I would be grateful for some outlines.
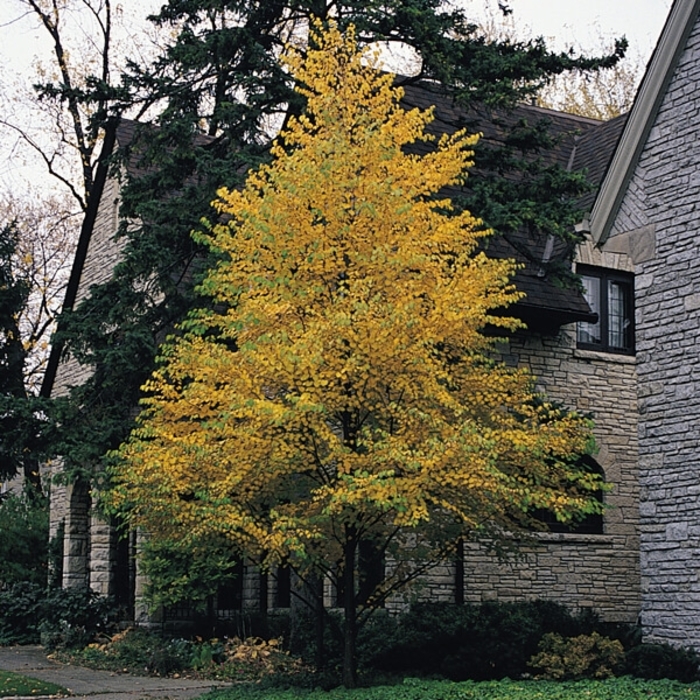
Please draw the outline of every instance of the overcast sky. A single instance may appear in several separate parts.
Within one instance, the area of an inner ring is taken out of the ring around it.
[[[507,0],[513,11],[511,22],[519,38],[543,35],[551,47],[562,50],[572,47],[593,51],[601,49],[601,39],[609,42],[616,37],[627,36],[630,43],[630,55],[634,58],[640,57],[645,63],[653,49],[671,5],[671,0]],[[31,15],[24,11],[20,0],[0,0],[0,93],[7,93],[10,83],[18,80],[29,86],[30,67],[37,56],[49,58],[51,46],[42,30]],[[0,134],[0,187],[33,170],[32,166],[9,153],[7,134]],[[128,28],[138,26],[137,17],[144,16],[161,5],[164,0],[123,0],[119,3],[127,17],[134,19],[126,24]],[[468,15],[478,22],[489,14],[498,16],[498,0],[447,0],[467,9]],[[1,94],[0,107],[5,102],[2,112],[6,113],[7,97]]]
[[[556,48],[564,48],[577,43],[586,48],[596,47],[601,36],[607,38],[627,35],[633,52],[648,55],[656,42],[671,4],[671,0],[507,0],[511,7],[514,25],[525,34],[542,35]],[[23,14],[20,0],[0,0],[0,58],[6,67],[19,68],[30,63],[33,55],[39,51],[41,42],[46,42],[43,33],[30,16],[21,19]],[[449,0],[469,10],[470,17],[481,18],[487,13],[496,11],[498,0]],[[162,4],[162,0],[123,0],[119,4],[131,15],[145,14]]]
[[[559,49],[565,48],[574,43],[587,47],[595,47],[601,34],[605,37],[627,36],[634,53],[650,54],[657,40],[671,5],[671,0],[506,0],[513,11],[513,20],[516,27],[525,26],[532,30],[531,34],[544,36]],[[484,12],[498,4],[493,0],[452,0],[457,4],[468,9],[471,14],[484,16]]]

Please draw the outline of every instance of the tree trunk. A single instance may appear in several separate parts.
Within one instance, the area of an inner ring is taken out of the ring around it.
[[[27,357],[27,353],[22,342],[19,325],[13,320],[5,329],[9,339],[6,344],[6,377],[2,383],[5,391],[11,395],[19,402],[28,402],[30,398],[24,383],[24,371]],[[31,455],[26,453],[15,461],[14,466],[17,474],[21,471],[24,477],[24,487],[38,495],[42,495],[42,487],[38,460]],[[18,422],[26,419],[19,417],[14,420]]]
[[[323,579],[318,575],[314,580],[315,605],[314,610],[315,638],[316,642],[315,649],[315,660],[316,668],[320,670],[325,667],[325,613],[323,595]]]
[[[355,530],[352,526],[345,526],[344,562],[343,578],[344,590],[344,650],[342,683],[347,688],[355,688],[357,684],[357,667],[356,648],[357,626],[357,613],[355,591],[355,557],[357,546],[357,540]]]

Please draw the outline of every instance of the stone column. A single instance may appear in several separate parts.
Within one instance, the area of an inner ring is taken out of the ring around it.
[[[159,621],[160,615],[153,615],[149,614],[149,608],[145,596],[145,592],[148,581],[148,579],[143,570],[141,559],[141,549],[146,535],[140,531],[136,532],[135,554],[135,571],[134,596],[134,621],[137,626],[148,626],[155,622]]]
[[[63,588],[88,586],[89,582],[90,537],[89,514],[91,503],[88,484],[80,481],[66,487],[66,499],[69,505],[65,521]]]
[[[61,468],[57,463],[49,466],[50,471],[44,482],[49,486],[50,507],[49,518],[49,541],[54,543],[58,550],[54,550],[55,554],[49,559],[49,583],[53,586],[62,585],[63,579],[65,528],[68,509],[68,491],[66,485],[53,482],[51,478]]]
[[[112,526],[101,517],[97,511],[93,508],[90,514],[90,555],[89,578],[90,588],[97,593],[104,596],[112,594],[112,576],[114,552]]]

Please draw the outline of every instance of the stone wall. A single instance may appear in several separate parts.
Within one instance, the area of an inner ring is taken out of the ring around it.
[[[465,545],[463,572],[463,596],[466,603],[493,601],[509,602],[539,599],[554,600],[572,609],[593,608],[607,620],[633,624],[637,622],[641,604],[639,561],[636,384],[635,357],[576,349],[575,326],[564,326],[556,336],[520,333],[500,349],[502,357],[509,365],[529,367],[536,378],[537,385],[546,395],[570,408],[592,414],[598,451],[595,456],[612,488],[604,497],[606,508],[602,534],[538,533],[514,545],[513,554],[502,561],[474,541]],[[412,598],[455,601],[455,582],[458,569],[454,564],[446,563],[435,569],[412,590],[392,600],[390,607],[395,610],[404,609]],[[631,264],[626,254],[597,249],[588,244],[580,249],[578,258],[581,263],[630,272]]]
[[[79,305],[89,294],[90,287],[108,281],[114,267],[120,259],[122,245],[113,239],[118,225],[118,204],[119,182],[110,177],[104,188],[78,289],[75,305]],[[62,361],[57,372],[51,396],[64,396],[71,386],[79,386],[88,379],[92,372],[92,367],[79,364],[69,357]]]
[[[637,333],[641,525],[642,622],[647,639],[700,646],[700,476],[700,252],[697,247],[700,224],[700,93],[697,88],[697,77],[700,73],[700,27],[696,25],[677,67],[614,224],[609,244],[639,248],[638,241],[646,236],[646,254],[636,260]]]
[[[475,544],[470,545],[465,554],[465,600],[472,602],[487,600],[508,601],[539,598],[556,600],[572,608],[593,607],[609,620],[636,622],[640,607],[637,464],[636,389],[634,357],[578,350],[575,345],[575,327],[566,325],[556,337],[522,335],[512,340],[503,357],[510,363],[530,367],[545,395],[571,408],[591,413],[595,422],[594,431],[598,448],[597,459],[613,489],[603,497],[607,508],[604,518],[604,533],[591,535],[545,533],[522,545],[518,556],[501,563]],[[582,251],[581,258],[586,262],[624,269],[626,260],[595,257]]]
[[[114,567],[113,554],[114,533],[92,508],[89,490],[76,484],[68,485],[52,483],[50,498],[50,536],[55,536],[62,524],[64,532],[63,551],[63,583],[65,587],[89,585],[100,594],[114,594],[110,584]],[[91,286],[107,281],[120,256],[121,245],[113,239],[118,223],[118,204],[119,182],[110,178],[105,185],[79,285],[76,300],[76,305],[86,298]],[[89,378],[93,370],[91,366],[81,365],[70,356],[61,360],[52,391],[53,398],[66,395],[72,386],[78,386]],[[51,475],[59,474],[63,466],[59,460],[50,465]]]

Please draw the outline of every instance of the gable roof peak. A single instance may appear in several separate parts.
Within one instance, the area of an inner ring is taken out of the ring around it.
[[[685,48],[700,11],[700,0],[675,0],[648,65],[623,131],[594,203],[590,216],[590,227],[592,238],[597,245],[603,244],[609,235],[627,186],[632,176],[681,54]]]

